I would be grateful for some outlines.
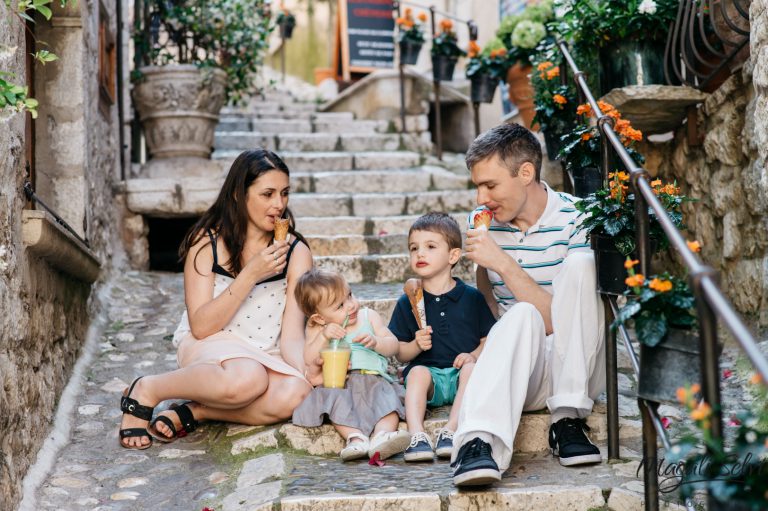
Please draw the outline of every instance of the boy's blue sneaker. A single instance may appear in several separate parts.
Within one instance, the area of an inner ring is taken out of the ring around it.
[[[501,480],[501,474],[496,463],[492,457],[491,452],[491,446],[487,443],[478,438],[475,438],[461,446],[455,460],[450,466],[455,467],[453,478],[454,485],[459,486],[485,486]]]
[[[419,432],[411,436],[411,441],[404,453],[404,458],[406,462],[421,461],[434,461],[434,453],[432,444],[428,436],[423,432]]]
[[[450,458],[453,450],[453,432],[444,428],[438,430],[435,444],[435,452],[438,458]]]

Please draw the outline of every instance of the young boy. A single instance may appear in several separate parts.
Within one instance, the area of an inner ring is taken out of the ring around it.
[[[400,296],[388,327],[400,342],[398,360],[409,363],[403,373],[406,386],[406,418],[411,442],[404,455],[406,461],[434,461],[435,452],[439,458],[450,458],[453,446],[452,440],[457,424],[462,395],[474,365],[483,347],[483,343],[495,320],[484,298],[478,290],[451,276],[451,271],[461,256],[462,238],[458,223],[445,213],[429,213],[417,219],[410,229],[408,239],[411,268],[422,280],[427,326],[419,330],[407,295]],[[436,407],[453,404],[446,427],[438,431],[434,446],[424,430],[423,423],[426,407]]]

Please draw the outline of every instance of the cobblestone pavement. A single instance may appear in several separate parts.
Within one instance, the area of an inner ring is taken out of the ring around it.
[[[314,496],[405,495],[457,495],[450,482],[451,471],[447,462],[412,465],[394,457],[383,467],[373,467],[364,462],[343,464],[335,455],[340,439],[327,428],[308,432],[288,425],[258,428],[216,423],[204,424],[198,431],[171,444],[156,443],[146,451],[125,450],[118,443],[119,395],[136,376],[176,369],[175,352],[169,339],[183,310],[183,283],[181,274],[126,272],[114,282],[106,313],[108,320],[75,406],[73,435],[68,445],[58,453],[51,473],[37,491],[33,509],[145,510],[234,509],[272,509],[272,501],[283,497],[282,509],[303,509],[295,499]],[[643,486],[636,476],[640,447],[639,440],[622,441],[622,462],[575,469],[562,468],[548,453],[516,454],[513,465],[495,491],[532,488],[554,488],[567,483],[570,492],[583,488],[593,488],[592,498],[613,487],[638,498]],[[620,381],[622,417],[629,418],[638,415],[632,393],[634,380],[622,372]],[[679,409],[663,406],[662,413],[678,424],[684,421]],[[740,383],[745,374],[737,373],[726,382],[725,396],[739,395],[727,385]],[[737,356],[726,349],[725,365],[736,365]],[[346,509],[357,509],[356,504],[347,504]]]

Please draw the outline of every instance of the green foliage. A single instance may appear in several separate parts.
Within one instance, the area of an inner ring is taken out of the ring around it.
[[[495,35],[503,42],[507,49],[511,63],[518,62],[522,65],[530,65],[533,57],[537,52],[537,46],[548,37],[547,22],[554,18],[553,0],[543,0],[528,6],[522,13],[504,17]]]
[[[398,43],[403,42],[408,42],[415,45],[420,45],[425,42],[424,31],[424,24],[427,18],[425,13],[421,13],[414,19],[412,8],[406,8],[404,15],[396,20],[396,24],[398,28],[397,39]]]
[[[635,195],[629,191],[628,183],[629,177],[626,172],[609,173],[608,187],[599,189],[574,205],[585,217],[578,230],[585,230],[587,235],[600,234],[613,237],[618,250],[625,255],[631,254],[635,249]],[[660,179],[652,183],[655,193],[664,207],[667,215],[676,227],[683,228],[681,208],[682,204],[692,200],[681,194],[675,184],[662,185]],[[668,239],[659,222],[654,210],[649,207],[649,236],[652,242],[656,241],[656,252],[668,247]]]
[[[694,313],[695,300],[686,281],[668,274],[656,275],[646,278],[635,274],[633,269],[629,268],[630,278],[643,277],[641,284],[630,287],[625,293],[628,298],[626,304],[620,308],[616,317],[611,326],[612,330],[632,320],[638,340],[649,347],[657,346],[666,336],[670,328],[683,329],[688,330],[696,326],[696,317]]]
[[[28,87],[15,84],[7,79],[15,78],[15,74],[8,72],[0,71],[0,110],[7,108],[20,112],[29,111],[33,118],[37,118],[38,101],[28,96]],[[49,21],[52,16],[52,11],[49,5],[54,0],[19,0],[14,8],[11,0],[4,0],[6,7],[22,22],[36,23],[32,15],[36,12]],[[42,64],[58,60],[57,56],[47,50],[39,50],[32,54],[33,58]],[[69,0],[60,0],[60,7],[65,7]],[[46,44],[37,39],[36,44]]]
[[[470,79],[477,75],[487,74],[497,80],[504,80],[511,64],[508,58],[507,50],[499,39],[495,38],[490,40],[482,50],[476,55],[471,55],[466,68],[466,76]]]
[[[278,14],[275,21],[277,25],[296,26],[296,21],[295,16],[287,10],[283,8]]]
[[[553,43],[546,43],[539,47],[539,51],[533,62],[535,68],[531,74],[531,81],[534,91],[535,116],[534,123],[538,123],[541,130],[548,132],[559,138],[577,125],[576,105],[578,100],[575,86],[571,80],[565,86],[560,79],[560,66],[556,66],[554,62],[559,58],[559,53]]]
[[[237,105],[254,87],[255,74],[262,64],[264,53],[268,46],[268,36],[275,27],[271,22],[263,0],[182,0],[173,4],[158,0],[152,0],[150,7],[155,18],[165,27],[167,40],[154,40],[148,27],[135,26],[134,39],[138,53],[142,54],[146,64],[163,65],[175,63],[190,63],[202,68],[220,68],[227,73],[226,91],[228,100]]]
[[[454,59],[465,56],[466,52],[459,47],[457,43],[457,37],[454,31],[446,30],[434,36],[432,43],[431,52],[432,56],[442,56]]]

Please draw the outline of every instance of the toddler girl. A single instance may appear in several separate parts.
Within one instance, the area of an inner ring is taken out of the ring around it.
[[[387,357],[398,354],[398,341],[383,323],[380,316],[374,311],[360,306],[343,277],[337,273],[314,269],[300,277],[295,290],[296,300],[303,313],[308,317],[304,355],[312,386],[317,386],[293,413],[293,423],[298,426],[311,427],[320,426],[326,414],[335,428],[346,441],[346,446],[339,454],[344,461],[374,456],[377,451],[381,460],[405,450],[411,438],[406,431],[398,431],[399,421],[405,417],[402,401],[404,394],[403,390],[387,372]],[[351,346],[349,375],[344,389],[325,388],[318,368],[322,363],[320,351],[330,339],[344,338]]]

